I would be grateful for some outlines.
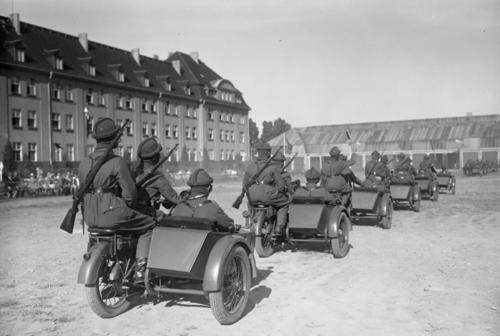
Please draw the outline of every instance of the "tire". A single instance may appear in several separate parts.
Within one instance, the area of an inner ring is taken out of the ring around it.
[[[274,252],[274,245],[272,239],[272,235],[274,227],[267,217],[263,214],[261,214],[256,223],[256,227],[260,227],[261,235],[255,238],[255,250],[259,257],[263,258],[270,257]]]
[[[234,246],[228,255],[224,263],[221,274],[222,278],[222,289],[217,292],[213,292],[209,293],[209,300],[212,312],[214,316],[220,324],[225,325],[232,324],[239,320],[243,314],[247,305],[248,301],[251,284],[251,271],[249,259],[247,252],[240,246]]]
[[[416,212],[420,212],[421,198],[421,193],[419,189],[418,194],[418,198],[416,201],[413,197],[413,200],[411,206],[412,210]]]
[[[452,195],[455,195],[456,189],[456,181],[454,178],[452,181],[452,185],[450,191]]]
[[[387,213],[385,216],[381,216],[379,221],[379,225],[384,229],[389,229],[393,226],[392,225],[393,205],[391,200],[389,199],[387,202]]]
[[[433,202],[437,202],[439,198],[439,187],[434,184],[432,188],[432,200]]]
[[[123,313],[129,309],[131,304],[129,300],[129,293],[121,289],[122,285],[121,279],[116,282],[106,281],[108,279],[114,263],[109,257],[106,256],[100,259],[101,261],[99,268],[96,283],[85,288],[88,303],[93,312],[102,318],[110,318],[115,317]],[[104,293],[107,297],[102,297]]]
[[[349,225],[348,223],[349,219],[345,212],[341,212],[338,221],[338,237],[330,239],[330,244],[333,256],[336,258],[344,258],[348,253],[350,248],[349,239]]]

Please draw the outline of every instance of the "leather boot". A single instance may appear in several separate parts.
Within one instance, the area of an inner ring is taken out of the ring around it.
[[[147,258],[140,258],[142,259],[138,259],[137,262],[135,269],[134,279],[134,283],[138,284],[139,283],[143,283],[144,281],[146,268],[147,262]]]

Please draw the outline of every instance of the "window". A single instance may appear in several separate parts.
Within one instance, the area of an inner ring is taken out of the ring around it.
[[[126,132],[128,136],[132,136],[133,134],[133,122],[131,121],[127,124],[126,131]]]
[[[131,98],[130,96],[126,96],[125,101],[125,108],[131,110],[132,108],[132,103]]]
[[[54,157],[54,161],[58,162],[62,162],[62,148],[60,144],[56,143],[55,142]]]
[[[72,144],[67,144],[67,160],[73,162],[75,160],[74,151],[74,145]]]
[[[231,123],[234,123],[234,118],[235,118],[233,114],[229,115],[231,116],[228,116],[230,120]]]
[[[169,115],[170,113],[170,106],[171,106],[167,101],[164,106],[164,113],[165,115]]]
[[[86,100],[87,104],[92,105],[94,104],[94,97],[92,89],[88,89],[86,93]]]
[[[189,118],[190,118],[192,114],[192,108],[190,107],[187,108],[186,117]]]
[[[229,142],[229,132],[227,129],[225,132],[225,138],[226,142]]]
[[[246,151],[242,150],[240,152],[240,156],[242,161],[246,161]]]
[[[148,130],[149,126],[148,128],[148,124],[147,122],[143,122],[143,126],[142,128],[143,132],[143,136],[146,137],[147,137],[149,133]]]
[[[60,100],[61,98],[61,89],[59,87],[55,86],[54,86],[52,90],[52,99],[55,100]]]
[[[225,160],[225,154],[223,149],[221,150],[220,151],[220,160],[223,161]]]
[[[119,70],[117,73],[117,80],[120,82],[125,82],[125,76],[123,71]]]
[[[214,113],[212,112],[208,112],[208,118],[209,120],[213,120],[214,118]]]
[[[180,112],[181,108],[181,106],[179,105],[175,107],[173,115],[174,114],[176,116],[178,116]]]
[[[197,119],[197,110],[195,109],[193,109],[192,117],[195,119]]]
[[[12,112],[12,127],[15,129],[22,129],[22,114],[20,109],[13,109]]]
[[[28,160],[31,161],[37,161],[37,144],[35,143],[28,143]]]
[[[32,79],[31,78],[28,82],[27,87],[27,95],[32,97],[36,97],[37,93],[36,90],[36,82]]]
[[[89,154],[94,152],[95,150],[95,145],[87,145],[87,153]]]
[[[145,87],[149,87],[150,86],[150,82],[149,78],[145,77],[144,80],[144,85]]]
[[[210,160],[215,160],[215,153],[213,149],[211,149],[208,151],[209,159]]]
[[[231,130],[230,135],[231,142],[235,142],[235,140],[234,131],[232,131]]]
[[[156,137],[157,135],[157,128],[156,123],[152,123],[151,126],[151,135],[152,137]]]
[[[105,106],[105,99],[104,95],[102,91],[98,91],[97,96],[97,102],[99,106]]]
[[[25,51],[22,49],[17,48],[15,51],[15,57],[17,62],[25,62]]]
[[[89,76],[94,77],[96,77],[96,69],[95,65],[89,65]]]
[[[73,132],[74,130],[74,120],[73,115],[68,115],[70,114],[66,115],[66,131],[69,132]]]
[[[116,95],[115,99],[115,103],[117,108],[122,109],[124,108],[124,104],[123,103],[124,101],[122,97],[118,95]]]
[[[58,113],[52,113],[51,115],[51,119],[52,129],[55,130],[60,130],[61,128],[61,121],[60,114]]]
[[[192,139],[195,140],[197,139],[197,131],[196,127],[192,127]]]
[[[15,78],[11,79],[11,94],[16,95],[21,95],[21,86],[19,80]]]
[[[126,149],[126,158],[130,160],[133,160],[134,156],[134,150],[132,146],[128,146]]]
[[[151,103],[150,108],[151,113],[155,113],[156,115],[157,111],[157,104],[155,103]]]
[[[245,143],[245,132],[240,132],[240,135],[239,142],[243,144]]]
[[[145,100],[143,100],[142,105],[142,110],[143,112],[147,112],[148,108],[148,102]]]
[[[118,146],[117,148],[117,152],[119,156],[123,157],[124,155],[124,151],[123,146]]]
[[[173,127],[173,138],[177,139],[178,137],[178,127],[179,126],[175,125]]]
[[[245,125],[245,123],[246,121],[244,116],[240,116],[239,121],[240,125]]]
[[[220,138],[220,142],[223,142],[224,140],[224,130],[220,130],[219,134]]]
[[[62,58],[58,57],[56,57],[55,62],[55,68],[58,70],[63,70],[64,67]]]
[[[219,118],[220,121],[224,121],[225,117],[225,114],[224,113],[220,113]]]
[[[170,125],[168,124],[166,125],[165,126],[165,136],[166,138],[170,138],[171,134]]]
[[[18,162],[22,161],[22,143],[18,142],[14,142],[13,145],[13,160]]]
[[[191,137],[190,131],[190,127],[186,127],[185,137],[186,139],[190,139]]]
[[[71,87],[67,87],[65,91],[65,100],[69,102],[75,101],[74,100],[74,96],[73,89]]]
[[[208,140],[210,141],[214,141],[214,132],[213,128],[209,128],[208,131]]]
[[[125,122],[121,119],[116,119],[116,124],[120,126],[118,127],[122,127],[123,126],[123,122]]]
[[[32,130],[37,128],[37,116],[36,111],[28,111],[28,115],[27,122],[28,129],[30,129]]]

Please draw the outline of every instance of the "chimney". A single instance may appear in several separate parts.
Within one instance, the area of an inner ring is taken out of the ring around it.
[[[80,33],[79,35],[78,33],[78,38],[81,45],[84,50],[88,53],[88,37],[87,33]]]
[[[190,55],[193,60],[197,63],[199,63],[199,54],[196,50],[195,52],[191,52]]]
[[[172,60],[172,65],[178,74],[181,75],[181,65],[180,60]]]
[[[9,15],[13,26],[15,30],[18,35],[21,35],[20,20],[20,14],[18,13],[13,13]]]
[[[131,54],[134,59],[138,65],[141,65],[140,60],[140,50],[137,48],[131,50]]]
[[[154,54],[153,57],[153,59],[158,60],[159,60],[159,58],[158,54]]]

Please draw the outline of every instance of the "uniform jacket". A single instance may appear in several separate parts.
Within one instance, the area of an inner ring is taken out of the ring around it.
[[[378,160],[372,159],[366,163],[365,170],[365,177],[369,178],[367,177],[372,174],[375,173],[376,167],[377,166],[378,166],[380,162]]]
[[[274,163],[267,166],[257,179],[256,183],[249,188],[249,196],[252,202],[272,205],[281,206],[288,202],[288,197],[286,194],[287,189],[285,180],[283,178],[281,171],[281,165],[278,163]],[[260,170],[262,166],[266,164],[264,160],[258,160],[250,163],[246,171],[243,180],[243,186],[245,186],[252,177]]]
[[[234,225],[234,220],[230,218],[218,204],[214,201],[208,200],[207,196],[203,195],[196,195],[192,196],[175,207],[172,213],[173,216],[183,216],[201,218],[206,218],[217,222],[218,225],[225,227],[229,227]]]
[[[332,160],[322,167],[321,172],[321,186],[323,186],[328,190],[341,190],[348,186],[347,176],[352,174],[350,167],[350,163],[347,161]]]

